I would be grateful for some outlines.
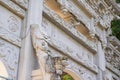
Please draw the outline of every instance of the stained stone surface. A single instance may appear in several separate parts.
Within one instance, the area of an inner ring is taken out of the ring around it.
[[[110,37],[111,31],[110,25],[112,20],[115,18],[120,19],[118,14],[120,13],[119,8],[119,4],[117,4],[111,0],[0,0],[0,59],[5,66],[8,73],[8,76],[14,80],[42,80],[40,79],[49,80],[53,75],[55,80],[55,78],[59,78],[63,71],[64,72],[72,76],[76,80],[120,80],[120,41],[113,37]],[[21,40],[21,33],[23,37]]]

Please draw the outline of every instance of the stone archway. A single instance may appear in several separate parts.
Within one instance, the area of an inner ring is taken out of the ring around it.
[[[68,74],[74,79],[72,80],[82,80],[77,74],[72,71],[68,69],[64,69],[63,71]]]
[[[5,66],[1,60],[0,61],[0,80],[2,80],[9,77],[8,76],[7,70]]]

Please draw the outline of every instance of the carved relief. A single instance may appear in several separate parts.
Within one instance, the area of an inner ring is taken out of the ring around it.
[[[112,13],[112,7],[110,6],[105,5],[104,1],[92,0],[94,1],[90,0],[86,0],[87,3],[96,11],[99,16],[96,15],[95,18],[97,19],[94,21],[99,22],[101,23],[99,24],[101,24],[103,28],[108,28],[110,25],[110,23],[113,18],[111,11]],[[108,2],[109,2],[109,1],[108,0]]]
[[[93,74],[87,71],[87,70],[80,66],[75,64],[74,62],[68,61],[68,66],[66,66],[66,69],[72,70],[74,72],[78,75],[80,76],[81,80],[96,80],[96,76]]]
[[[19,30],[18,22],[16,18],[12,16],[11,15],[8,19],[9,29],[10,31],[15,32],[18,30]]]
[[[19,48],[16,47],[12,45],[7,42],[6,42],[1,39],[0,40],[0,60],[2,60],[6,66],[8,73],[9,73],[9,77],[14,80],[16,79],[18,66],[19,52]]]
[[[0,12],[1,10],[0,17],[1,18],[0,21],[2,24],[1,23],[0,27],[2,27],[8,31],[12,33],[9,34],[14,34],[15,36],[20,37],[21,27],[22,21],[19,17],[12,13],[10,11],[5,8],[1,6],[0,7]]]
[[[77,7],[76,8],[76,4],[75,6],[74,3],[72,1],[68,0],[58,0],[58,2],[63,6],[61,7],[65,8],[66,12],[68,10],[69,11],[73,14],[74,14],[75,17],[80,21],[84,23],[87,23],[85,24],[87,28],[91,31],[91,29],[88,23],[89,18]],[[66,9],[67,9],[67,10],[66,11]]]
[[[3,28],[4,26],[1,27],[0,25],[0,38],[2,38],[6,40],[19,47],[21,47],[21,39],[12,34],[10,34],[12,33],[8,31]]]
[[[44,20],[43,24],[46,29],[47,27],[47,30],[49,34],[47,34],[50,38],[50,40],[48,42],[50,45],[56,48],[66,54],[70,56],[74,59],[80,62],[82,62],[80,63],[88,67],[93,70],[97,71],[97,67],[94,63],[93,58],[92,52],[91,54],[88,50],[87,52],[84,48],[78,47],[82,45],[76,45],[68,39],[70,38],[68,36],[67,39],[65,34],[61,34],[59,30],[58,32],[58,29],[53,26],[55,25],[53,25],[49,22],[46,20]],[[49,29],[53,28],[52,29],[52,30]],[[74,45],[74,49],[73,47]],[[49,30],[51,31],[48,31]],[[63,35],[65,36],[62,36]],[[59,38],[61,39],[58,39]],[[70,43],[72,44],[69,44]]]
[[[73,26],[67,23],[63,20],[61,19],[63,18],[61,18],[54,12],[46,6],[44,4],[44,9],[43,10],[45,13],[47,15],[51,18],[55,20],[55,22],[59,24],[60,25],[62,25],[62,29],[63,27],[66,31],[67,33],[67,31],[71,33],[70,34],[74,35],[75,37],[82,41],[83,41],[83,43],[90,47],[91,51],[97,52],[95,51],[97,50],[95,46],[97,44],[94,44],[90,41],[86,39],[86,37],[79,32],[74,28],[73,27]]]
[[[66,64],[66,61],[63,61],[63,64],[65,64],[65,68],[63,68],[63,71],[64,71],[64,69],[72,71],[73,73],[76,73],[74,75],[78,75],[81,80],[96,80],[96,74],[95,74],[87,69],[84,68],[84,67],[81,66],[81,65],[79,65],[74,62],[75,61],[69,60],[69,57],[67,58],[67,64]],[[58,71],[58,73],[63,73],[61,72],[61,65],[60,64],[62,63],[60,61],[62,60],[60,59],[61,57],[59,57],[59,56],[61,56],[61,53],[57,52],[56,50],[53,49],[51,50],[51,53],[54,53],[52,55],[55,56],[55,57],[52,58],[56,58],[56,59],[60,62],[56,63],[57,65],[57,69],[60,70],[60,71]],[[54,77],[57,78],[57,79],[53,79],[53,80],[57,80],[58,79],[58,77],[55,77],[59,75],[54,75],[52,77]],[[58,60],[56,56],[58,56],[59,59]],[[60,60],[59,59],[60,59]],[[64,62],[65,62],[65,63]],[[60,66],[59,65],[60,65]]]
[[[32,25],[31,26],[31,30],[32,42],[34,49],[35,49],[38,60],[39,63],[41,76],[40,75],[41,79],[42,80],[48,80],[51,78],[47,77],[46,76],[52,75],[50,73],[46,72],[46,62],[48,55],[47,53],[49,52],[48,45],[46,41],[45,40],[45,35],[39,30],[39,26],[36,24]]]
[[[25,8],[27,9],[28,5],[28,0],[11,0],[16,2]]]
[[[103,73],[103,80],[112,80],[112,74],[109,73],[111,72],[105,71]]]
[[[41,76],[40,76],[42,80],[50,80],[50,78],[46,78],[46,76],[49,76],[53,74],[53,76],[51,78],[54,80],[56,80],[57,77],[57,79],[61,78],[58,76],[61,75],[62,71],[62,70],[64,66],[65,65],[64,60],[63,60],[59,57],[52,57],[50,51],[48,47],[48,45],[46,41],[47,35],[45,38],[45,35],[39,30],[39,26],[34,24],[35,25],[31,25],[31,33],[33,46],[36,52],[36,53],[40,67],[40,70]]]
[[[24,16],[25,18],[25,10],[24,10],[19,6],[15,4],[15,3],[10,0],[0,0],[0,4],[1,3],[8,7],[8,9],[13,9],[10,11],[12,11],[18,15],[19,16],[23,18]]]
[[[108,63],[109,63],[115,68],[119,70],[120,70],[120,57],[119,52],[117,55],[117,52],[112,50],[112,48],[107,48],[105,55],[105,57]]]

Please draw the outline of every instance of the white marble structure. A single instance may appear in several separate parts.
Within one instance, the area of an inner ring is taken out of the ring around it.
[[[117,38],[113,36],[109,36],[111,33],[110,25],[111,21],[115,18],[119,18],[120,13],[120,9],[119,4],[117,4],[112,0],[0,0],[0,70],[0,80],[2,80],[1,76],[7,78],[14,80],[61,80],[61,76],[64,72],[72,76],[74,80],[120,80],[120,42]]]

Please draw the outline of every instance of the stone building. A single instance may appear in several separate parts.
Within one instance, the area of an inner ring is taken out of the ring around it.
[[[111,33],[111,20],[116,19],[114,18],[120,19],[119,14],[120,16],[120,6],[113,0],[0,0],[0,80],[61,80],[62,76],[66,75],[66,74],[71,76],[73,80],[120,80],[120,42],[117,38],[113,36],[109,36]]]

